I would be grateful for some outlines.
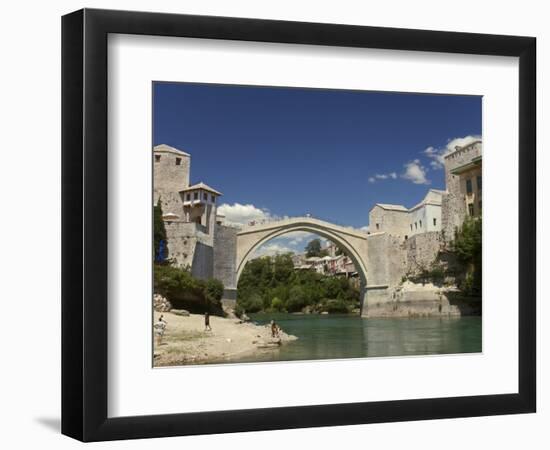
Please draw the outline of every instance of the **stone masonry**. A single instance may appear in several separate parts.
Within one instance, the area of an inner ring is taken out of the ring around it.
[[[468,170],[468,166],[478,166],[479,175],[481,175],[482,141],[476,141],[466,146],[457,148],[452,152],[445,156],[445,169],[446,191],[443,196],[442,201],[442,229],[445,241],[450,242],[454,237],[455,231],[461,226],[465,218],[469,214],[466,208],[467,202],[467,196],[464,177],[459,174],[453,172],[462,167]],[[480,206],[481,199],[476,206],[476,210]]]

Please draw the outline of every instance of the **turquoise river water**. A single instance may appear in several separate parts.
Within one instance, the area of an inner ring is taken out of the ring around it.
[[[283,345],[280,349],[267,351],[265,354],[246,357],[231,362],[278,361],[374,357],[441,354],[473,353],[482,351],[481,317],[443,318],[398,318],[368,319],[350,315],[325,315],[263,314],[251,314],[252,321],[259,324],[267,324],[273,319],[285,332],[297,336],[299,340]]]

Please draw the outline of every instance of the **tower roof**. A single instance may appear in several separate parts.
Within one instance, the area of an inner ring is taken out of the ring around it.
[[[190,154],[187,153],[181,150],[170,146],[165,144],[161,144],[153,147],[155,148],[153,148],[154,153],[170,153],[175,154],[181,156],[186,156],[190,157]]]
[[[188,191],[201,189],[215,194],[220,196],[224,194],[214,189],[202,182],[197,183],[186,188],[181,190],[180,192],[184,192]]]

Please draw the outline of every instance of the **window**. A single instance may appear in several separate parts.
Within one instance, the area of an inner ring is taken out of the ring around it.
[[[189,201],[191,200],[191,195],[192,194],[188,193],[186,195],[186,200]]]
[[[437,219],[435,218],[433,218],[433,226],[436,226],[437,224]]]
[[[476,180],[477,184],[477,188],[479,192],[480,191],[482,190],[482,179],[481,175],[478,175]]]
[[[468,206],[468,211],[470,216],[473,216],[474,214],[474,205],[471,203],[469,203]]]
[[[420,228],[422,228],[422,222],[420,219],[419,224]]]
[[[155,155],[155,162],[158,162],[156,163],[160,162],[161,156],[162,155]]]
[[[413,226],[411,223],[410,226],[411,232],[413,230]]]
[[[419,228],[418,227],[417,222],[415,222],[414,226],[415,224],[415,229]]]
[[[207,193],[203,193],[203,199],[206,200],[208,199],[208,194]]]
[[[472,194],[473,190],[472,189],[472,181],[471,179],[467,179],[466,182],[466,188],[467,194]]]
[[[376,229],[379,230],[379,223],[376,223]]]
[[[194,200],[198,200],[199,198],[199,194],[198,192],[194,192]]]
[[[406,235],[404,236],[405,240],[408,240],[408,235]]]
[[[215,203],[215,197],[212,193],[211,198],[212,203]]]
[[[176,156],[175,163],[177,166],[181,165],[181,158],[177,157]]]

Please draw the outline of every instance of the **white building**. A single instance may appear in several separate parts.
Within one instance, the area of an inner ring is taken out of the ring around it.
[[[402,236],[406,239],[411,236],[421,233],[436,231],[441,231],[441,207],[444,191],[435,189],[430,189],[422,201],[416,205],[409,209],[402,205],[376,203],[369,213],[369,222],[368,233],[386,233],[397,236]]]
[[[408,216],[409,224],[408,237],[412,236],[416,234],[435,231],[441,231],[441,210],[442,198],[444,191],[434,189],[430,189],[422,201],[408,210]]]

